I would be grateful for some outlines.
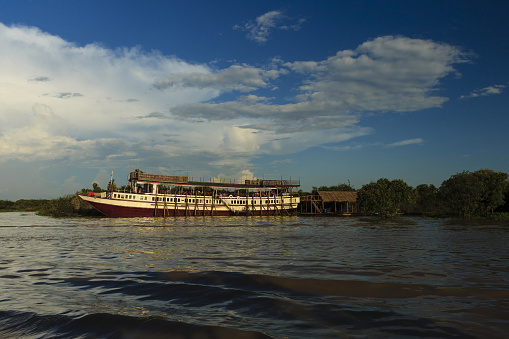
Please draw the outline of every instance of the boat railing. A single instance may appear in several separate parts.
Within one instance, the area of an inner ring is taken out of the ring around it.
[[[223,178],[201,177],[166,175],[152,174],[136,171],[130,173],[130,180],[153,182],[179,184],[194,184],[198,183],[209,184],[230,185],[245,186],[268,187],[295,187],[300,186],[300,180],[277,180],[255,179],[239,179]]]
[[[189,181],[192,182],[201,183],[222,184],[227,184],[240,185],[245,184],[245,180],[239,179],[223,178],[203,177],[189,177]]]
[[[215,184],[247,186],[262,187],[294,187],[300,186],[300,180],[277,180],[255,179],[238,179],[222,178],[200,177],[188,177],[189,180],[188,183],[200,183]]]

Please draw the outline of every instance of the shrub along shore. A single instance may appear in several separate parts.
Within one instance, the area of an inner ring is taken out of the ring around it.
[[[400,179],[391,180],[383,178],[365,185],[357,191],[349,184],[341,184],[334,186],[313,187],[312,193],[298,191],[301,196],[314,194],[318,191],[356,191],[358,198],[358,209],[361,215],[374,215],[387,218],[402,214],[435,217],[458,217],[468,219],[479,218],[502,219],[509,219],[509,187],[508,174],[487,169],[482,169],[474,172],[464,171],[453,175],[442,183],[440,187],[423,184],[413,188]],[[22,199],[15,202],[0,200],[0,212],[25,211],[34,211],[41,215],[59,217],[101,216],[101,214],[75,195],[69,195],[55,199]],[[82,188],[82,192],[92,191],[97,192],[104,191],[95,182],[92,190]]]
[[[15,202],[3,200],[0,200],[0,212],[35,212],[39,215],[57,217],[70,217],[93,216],[102,216],[102,214],[97,211],[85,202],[80,199],[77,195],[69,195],[54,199],[22,199]]]

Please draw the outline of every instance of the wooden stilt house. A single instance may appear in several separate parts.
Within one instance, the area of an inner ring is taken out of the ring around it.
[[[300,202],[299,213],[302,215],[350,215],[358,213],[357,200],[357,192],[335,191],[318,191],[316,195],[302,196]]]

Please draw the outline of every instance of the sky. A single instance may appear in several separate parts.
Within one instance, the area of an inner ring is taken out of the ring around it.
[[[302,190],[348,182],[356,189],[380,178],[402,179],[410,185],[431,184],[438,186],[455,173],[485,168],[509,172],[509,113],[509,1],[432,0],[424,1],[136,1],[0,0],[0,200],[60,197],[97,184],[105,188],[112,172],[117,185],[125,184],[128,173],[136,168],[148,173],[183,174],[199,177],[300,179]]]

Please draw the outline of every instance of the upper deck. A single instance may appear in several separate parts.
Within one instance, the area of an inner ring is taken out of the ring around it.
[[[196,177],[184,176],[166,175],[143,173],[139,171],[130,172],[129,180],[130,182],[158,184],[186,186],[209,187],[234,188],[259,189],[270,189],[283,188],[300,187],[300,180],[279,180],[253,179],[255,180],[243,179],[213,178],[209,177]]]

